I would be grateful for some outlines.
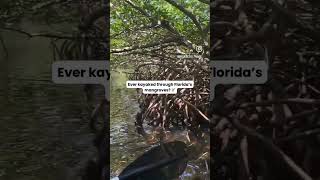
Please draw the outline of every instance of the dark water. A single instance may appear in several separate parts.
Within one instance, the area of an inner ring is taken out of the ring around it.
[[[75,179],[83,165],[94,153],[94,149],[91,144],[92,136],[88,129],[87,111],[82,86],[74,85],[56,85],[51,82],[51,63],[53,59],[51,51],[49,47],[49,40],[44,38],[38,38],[28,39],[23,35],[12,32],[1,32],[5,40],[7,48],[9,52],[9,59],[3,59],[3,51],[0,51],[1,55],[0,64],[0,174],[0,180],[52,180]],[[19,25],[14,28],[21,28],[31,32],[38,32],[44,30],[52,30],[53,28],[46,25],[34,24],[30,22]]]

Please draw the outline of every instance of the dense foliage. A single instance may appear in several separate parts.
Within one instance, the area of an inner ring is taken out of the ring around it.
[[[283,1],[269,0],[231,1],[223,0],[212,3],[211,10],[211,35],[212,49],[211,54],[213,59],[245,60],[258,58],[267,61],[269,66],[268,81],[262,85],[228,85],[217,87],[216,99],[211,103],[212,129],[211,143],[215,145],[211,150],[212,154],[212,168],[215,179],[276,179],[319,179],[318,166],[320,162],[319,149],[320,145],[319,132],[319,45],[319,5],[317,1]]]

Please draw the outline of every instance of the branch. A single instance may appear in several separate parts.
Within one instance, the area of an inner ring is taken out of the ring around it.
[[[143,9],[139,7],[133,3],[129,0],[125,0],[126,4],[127,3],[143,15],[147,17],[152,23],[158,23],[161,27],[166,29],[170,32],[176,35],[180,40],[181,41],[189,48],[193,50],[195,50],[194,46],[195,45],[184,36],[177,31],[168,21],[164,20],[160,21],[160,20],[156,19],[150,15]],[[208,58],[206,53],[204,56]],[[160,25],[159,23],[160,22]]]
[[[141,27],[129,29],[130,30],[124,30],[120,32],[115,34],[111,34],[110,37],[112,39],[122,35],[126,33],[135,32],[136,32],[148,29],[157,28],[157,25],[156,25],[152,23],[152,24]]]
[[[57,38],[55,39],[78,39],[77,37],[69,36],[65,36],[56,34],[46,33],[30,33],[23,30],[13,28],[5,27],[0,27],[0,29],[3,29],[4,30],[17,32],[21,34],[23,34],[29,37],[29,38],[38,37]]]
[[[230,39],[232,42],[233,43],[239,44],[250,41],[258,41],[262,39],[265,39],[268,35],[268,34],[272,28],[272,24],[273,22],[276,18],[275,14],[274,14],[269,17],[269,18],[262,26],[257,32],[252,32],[244,36],[240,36],[232,37]],[[230,23],[228,26],[232,27]],[[235,28],[239,29],[235,26],[234,28]],[[226,23],[223,24],[226,25]]]
[[[158,66],[170,69],[172,71],[178,74],[183,74],[183,72],[181,72],[178,70],[169,65],[156,63],[150,62],[152,63],[147,63],[139,65],[136,69],[135,67],[135,71],[138,72],[141,67],[142,69],[142,67],[151,65]],[[186,72],[184,75],[187,74]],[[158,97],[160,97],[159,95]]]
[[[201,2],[209,5],[210,4],[210,0],[197,0]]]
[[[103,6],[105,7],[101,7],[101,8],[96,10],[87,16],[79,26],[79,29],[82,30],[87,30],[95,21],[101,17],[106,16],[108,15],[109,7],[107,6]],[[107,24],[109,24],[108,22]]]
[[[296,140],[297,139],[311,136],[320,134],[320,129],[311,129],[313,130],[309,130],[299,133],[287,136],[287,137],[280,138],[275,141],[278,143],[280,143],[292,140]]]
[[[28,38],[41,37],[49,38],[62,39],[77,40],[82,37],[76,36],[71,36],[73,35],[68,36],[60,34],[46,33],[30,33],[26,31],[19,29],[12,28],[8,27],[0,27],[0,29],[6,30],[9,31],[13,31],[22,34],[26,35]],[[90,36],[86,36],[86,38],[93,39],[104,39],[109,37],[104,36],[94,37]]]
[[[217,22],[212,22],[211,25],[212,27],[219,26],[224,26],[232,28],[234,30],[240,31],[241,29],[234,24],[230,22],[224,21],[219,21]]]
[[[306,99],[298,98],[288,98],[290,99],[285,99],[275,100],[265,101],[249,103],[245,103],[240,105],[241,108],[256,106],[270,106],[274,104],[289,104],[296,103],[301,104],[318,105],[320,104],[320,100],[314,99],[310,99],[304,98]]]
[[[238,120],[234,118],[228,117],[229,121],[240,131],[247,135],[259,141],[264,148],[269,152],[285,163],[292,171],[302,179],[305,180],[312,180],[312,178],[306,173],[297,165],[296,165],[294,161],[289,157],[268,138],[245,126],[241,124]]]
[[[191,19],[196,26],[202,35],[203,31],[203,30],[200,23],[198,21],[195,15],[191,12],[186,9],[182,6],[178,4],[173,0],[164,0],[167,2],[172,5],[178,9]]]
[[[308,24],[303,22],[304,21],[295,16],[296,15],[292,13],[288,10],[283,7],[277,2],[274,0],[266,0],[271,6],[273,10],[277,12],[279,18],[280,17],[285,19],[286,23],[289,23],[299,27],[305,34],[307,36],[318,41],[320,41],[320,32],[319,32],[315,30]]]
[[[154,19],[143,9],[136,5],[130,0],[125,0],[126,4],[127,3],[135,9],[140,12],[140,13],[148,18],[153,22],[156,20]]]
[[[210,119],[200,110],[194,105],[188,101],[183,98],[180,98],[181,100],[190,106],[200,114],[203,118],[209,122],[210,122]]]
[[[66,3],[66,0],[53,0],[49,1],[40,3],[37,4],[32,7],[33,10],[37,10],[43,8],[47,8],[52,5],[56,5],[60,3]],[[69,0],[70,3],[72,0]]]
[[[151,48],[157,46],[164,44],[170,43],[172,42],[176,42],[179,40],[176,38],[172,38],[159,42],[154,42],[149,44],[143,45],[136,45],[131,47],[127,47],[120,49],[113,49],[112,48],[111,53],[120,53],[133,51],[139,49]]]
[[[315,109],[313,110],[308,110],[298,113],[286,118],[285,122],[286,122],[297,119],[297,120],[305,118],[307,116],[309,116],[316,113],[320,112],[320,111],[319,109]]]

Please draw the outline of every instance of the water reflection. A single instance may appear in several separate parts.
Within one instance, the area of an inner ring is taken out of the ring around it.
[[[80,169],[90,157],[94,153],[94,149],[91,144],[92,135],[88,130],[87,123],[88,123],[85,103],[81,86],[64,86],[51,83],[51,66],[52,58],[48,39],[40,38],[28,39],[23,35],[12,32],[2,32],[7,47],[9,52],[9,59],[0,59],[0,152],[0,179],[13,180],[21,179],[26,180],[52,180],[75,179],[79,175]],[[39,25],[29,22],[25,22],[16,28],[21,28],[31,31],[38,32],[45,29],[48,29],[47,25]]]

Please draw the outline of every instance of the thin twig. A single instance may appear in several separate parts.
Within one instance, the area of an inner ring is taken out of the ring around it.
[[[299,133],[287,136],[287,137],[280,138],[275,140],[277,143],[281,143],[284,142],[298,139],[307,137],[316,135],[320,134],[320,129],[312,129],[314,130],[309,130]]]
[[[243,125],[235,118],[228,117],[229,121],[240,131],[249,136],[255,139],[260,140],[258,141],[262,143],[261,144],[267,151],[268,152],[274,155],[280,160],[284,162],[292,171],[302,179],[305,180],[312,180],[312,178],[305,172],[304,172],[302,168],[301,168],[289,157],[279,148],[272,142],[269,138],[265,137],[252,129],[249,128]]]
[[[244,103],[240,105],[240,109],[241,108],[256,106],[270,106],[274,104],[305,104],[314,105],[318,105],[320,104],[320,100],[316,99],[298,98],[291,98],[287,99],[271,100],[267,101],[255,102]]]

